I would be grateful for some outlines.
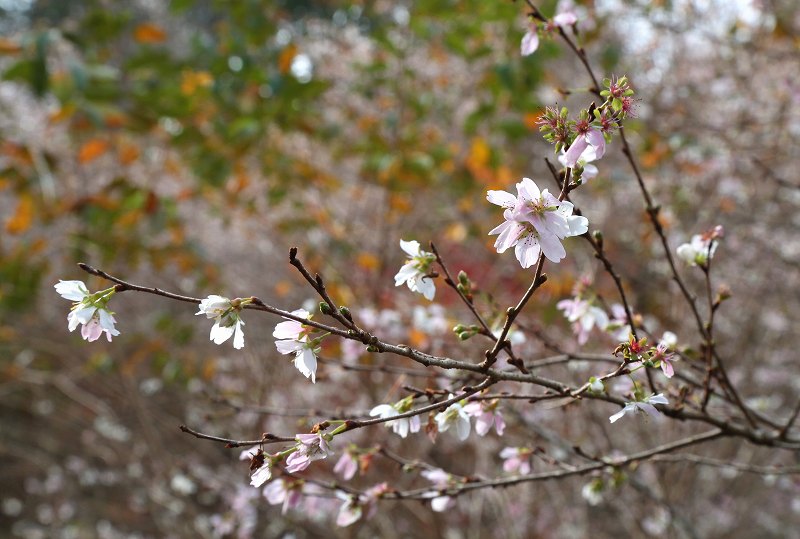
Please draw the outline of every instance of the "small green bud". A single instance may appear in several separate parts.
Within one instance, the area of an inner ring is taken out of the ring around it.
[[[458,275],[458,279],[461,284],[465,286],[469,286],[470,282],[469,278],[466,272],[462,270],[460,270]]]
[[[332,314],[332,310],[330,306],[330,305],[325,302],[320,302],[319,307],[320,312],[323,314],[328,315]]]

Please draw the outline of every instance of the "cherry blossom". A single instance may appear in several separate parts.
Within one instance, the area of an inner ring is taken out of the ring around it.
[[[244,336],[242,328],[245,324],[240,317],[241,307],[247,302],[239,299],[232,300],[218,295],[209,295],[206,299],[202,300],[199,306],[199,310],[196,315],[206,315],[208,319],[215,319],[210,334],[210,340],[219,345],[225,342],[233,336],[233,345],[236,350],[244,347]]]
[[[345,480],[349,480],[353,478],[358,470],[359,465],[358,462],[357,455],[352,447],[344,451],[342,455],[336,464],[333,471],[341,476]]]
[[[603,500],[604,482],[598,478],[584,485],[581,491],[581,495],[588,504],[592,506],[599,505]]]
[[[444,432],[448,430],[451,425],[455,425],[458,438],[462,441],[467,439],[471,430],[470,417],[461,402],[455,402],[445,410],[436,414],[435,418],[439,432]],[[452,394],[448,398],[454,398]]]
[[[315,381],[317,363],[316,354],[318,350],[318,340],[309,338],[313,328],[295,320],[287,320],[276,325],[272,336],[277,339],[275,343],[277,350],[282,354],[295,354],[294,365],[306,378],[310,378],[313,384]],[[290,313],[300,318],[309,319],[311,315],[304,309],[298,309]]]
[[[564,155],[563,165],[572,168],[576,166],[586,150],[590,147],[594,150],[595,159],[599,159],[603,157],[605,150],[605,139],[600,129],[591,125],[586,119],[577,122],[576,127],[578,135],[567,150]]]
[[[514,246],[516,256],[522,267],[527,268],[533,265],[542,252],[551,261],[557,263],[566,256],[566,252],[560,241],[561,239],[582,234],[588,230],[588,221],[585,217],[572,215],[574,207],[571,203],[560,201],[547,190],[540,191],[534,182],[527,178],[516,184],[517,197],[505,191],[491,190],[487,192],[487,201],[505,208],[504,222],[489,232],[490,235],[499,234],[495,244],[498,254]]]
[[[121,334],[115,327],[116,320],[107,308],[108,301],[115,291],[114,287],[92,294],[83,282],[75,280],[65,281],[60,280],[53,288],[64,298],[74,302],[68,317],[68,328],[70,332],[74,331],[78,325],[82,325],[81,332],[82,338],[89,342],[95,342],[104,332],[108,341],[112,342],[112,337]]]
[[[336,496],[344,500],[336,520],[336,524],[341,527],[346,527],[351,525],[364,517],[368,519],[373,517],[377,510],[377,501],[382,494],[389,491],[388,483],[384,482],[372,487],[365,492],[363,496],[347,494],[337,490]]]
[[[660,414],[657,409],[652,405],[657,404],[669,404],[668,400],[661,394],[655,394],[647,397],[640,401],[627,402],[622,410],[609,417],[610,422],[613,423],[628,413],[634,413],[638,411],[644,412],[653,417],[658,417]]]
[[[598,159],[596,150],[594,146],[589,145],[581,153],[573,167],[581,167],[582,171],[580,177],[583,183],[596,177],[599,172],[597,167],[591,163]],[[562,149],[561,153],[558,155],[558,159],[562,166],[569,167],[566,154],[566,150]]]
[[[572,25],[577,22],[577,16],[570,5],[555,15],[544,27],[545,31],[551,32],[558,27],[564,28]],[[520,51],[522,56],[527,56],[534,53],[538,49],[539,43],[538,27],[536,22],[532,21],[529,25],[528,31],[523,37],[521,42]],[[559,8],[563,7],[560,4]]]
[[[451,479],[451,475],[440,469],[423,470],[421,474],[424,478],[432,482],[437,489],[444,489],[448,487]],[[438,495],[431,498],[431,506],[434,511],[438,512],[442,512],[455,506],[455,498],[445,495]]]
[[[661,340],[656,347],[656,351],[652,359],[654,362],[659,360],[661,369],[666,377],[670,378],[674,376],[674,369],[672,362],[677,361],[678,359],[671,350],[674,349],[677,343],[677,337],[674,333],[667,331],[663,335]]]
[[[717,247],[719,238],[723,237],[724,233],[723,227],[718,225],[713,229],[702,234],[693,236],[690,243],[684,243],[677,248],[677,252],[678,256],[691,266],[696,266],[707,267],[709,261],[713,257]]]
[[[499,402],[496,398],[490,401],[473,401],[464,406],[464,411],[470,416],[477,417],[475,427],[476,433],[480,436],[485,436],[494,424],[498,436],[502,436],[505,428],[505,422],[503,417],[498,408]]]
[[[408,241],[400,240],[400,245],[403,250],[409,256],[410,260],[404,264],[395,276],[395,286],[399,286],[406,282],[409,289],[415,292],[422,294],[427,300],[433,300],[435,293],[435,285],[431,276],[431,266],[436,257],[433,254],[421,249],[417,241]]]
[[[270,479],[272,475],[271,470],[271,460],[268,458],[266,458],[263,464],[257,469],[252,473],[250,485],[257,488],[261,486]]]
[[[263,495],[270,505],[274,505],[283,504],[281,512],[283,515],[290,509],[298,507],[303,499],[303,481],[297,481],[287,482],[282,477],[271,482],[263,491]]]
[[[589,301],[576,297],[571,299],[567,299],[560,301],[556,304],[557,309],[561,310],[569,322],[573,324],[573,330],[578,339],[578,343],[582,345],[586,343],[590,332],[595,326],[604,331],[610,322],[605,311],[595,306]]]
[[[389,418],[410,411],[413,400],[413,396],[409,396],[393,404],[382,404],[375,407],[370,411],[370,416],[377,416],[381,418]],[[402,418],[386,422],[385,425],[392,428],[393,432],[404,438],[410,433],[417,433],[420,429],[420,421],[419,416],[415,416]]]
[[[531,470],[530,457],[532,453],[531,449],[524,447],[506,447],[500,452],[499,456],[504,459],[503,468],[504,472],[512,473],[516,472],[522,475],[529,474]]]
[[[286,470],[290,473],[295,473],[304,470],[314,461],[324,459],[333,454],[323,434],[319,433],[315,434],[296,434],[297,443],[295,451],[290,454],[286,460]]]
[[[535,23],[531,23],[528,30],[523,36],[520,47],[521,56],[527,56],[533,54],[538,49],[539,43],[539,38],[537,25]]]
[[[613,336],[616,341],[627,341],[632,333],[632,330],[624,306],[618,303],[612,305],[610,308],[612,316],[607,325],[604,329]]]

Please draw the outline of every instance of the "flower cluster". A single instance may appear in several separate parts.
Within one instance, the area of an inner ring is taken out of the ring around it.
[[[108,341],[112,342],[112,337],[121,334],[115,327],[116,322],[112,313],[107,308],[108,301],[115,292],[114,287],[94,293],[90,293],[82,281],[74,280],[70,281],[60,281],[53,286],[59,294],[64,298],[74,302],[67,319],[69,332],[74,331],[78,325],[82,325],[81,332],[81,337],[89,342],[96,341],[104,332]]]
[[[409,289],[415,292],[422,294],[427,300],[433,300],[435,293],[435,286],[431,274],[431,267],[435,259],[435,255],[421,249],[417,241],[408,241],[400,240],[400,245],[403,250],[409,257],[409,261],[404,264],[395,276],[395,286],[399,286],[406,282]]]
[[[490,235],[499,234],[495,244],[498,254],[511,247],[515,247],[515,255],[523,268],[529,268],[537,261],[541,253],[552,262],[559,263],[567,254],[561,242],[564,238],[584,234],[588,229],[588,219],[582,216],[573,216],[573,207],[571,203],[559,200],[545,188],[542,192],[530,178],[524,178],[521,182],[516,184],[517,197],[508,192],[491,190],[487,192],[487,201],[505,208],[504,222],[489,232]]]

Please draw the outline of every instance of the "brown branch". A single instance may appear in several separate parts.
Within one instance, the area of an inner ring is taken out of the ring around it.
[[[223,443],[229,448],[233,448],[237,447],[259,445],[284,442],[295,442],[294,438],[281,437],[267,433],[263,434],[261,439],[255,440],[238,440],[219,437],[198,432],[184,425],[180,425],[180,430],[195,437],[202,439]]]

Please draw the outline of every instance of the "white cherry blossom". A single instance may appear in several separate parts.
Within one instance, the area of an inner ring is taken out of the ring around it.
[[[462,441],[467,439],[471,430],[470,415],[460,402],[455,402],[443,411],[436,414],[435,418],[439,432],[445,432],[453,425],[455,426],[458,438]],[[454,398],[452,394],[447,398]]]
[[[661,394],[655,394],[647,397],[641,401],[626,402],[626,403],[623,409],[609,417],[610,422],[613,423],[628,413],[644,412],[653,417],[658,417],[660,414],[657,409],[652,405],[657,404],[669,404],[668,400]]]
[[[98,340],[104,332],[108,341],[112,342],[112,337],[121,334],[115,327],[116,320],[107,308],[108,301],[114,293],[114,287],[95,293],[91,293],[82,281],[74,280],[70,281],[60,281],[53,286],[63,298],[73,301],[73,306],[67,318],[70,333],[82,324],[81,335],[83,339],[92,342]]]
[[[433,279],[429,275],[431,271],[431,266],[436,257],[433,254],[421,249],[418,241],[405,241],[401,239],[399,244],[403,250],[409,257],[409,261],[404,264],[395,276],[395,286],[399,286],[406,282],[409,289],[415,292],[422,294],[427,300],[433,300],[435,293],[435,285]]]
[[[242,328],[245,324],[240,315],[240,311],[243,304],[242,300],[233,300],[217,295],[210,295],[201,301],[197,315],[205,315],[209,319],[214,319],[214,324],[210,332],[210,340],[219,345],[233,337],[233,345],[236,350],[244,347],[244,336]]]
[[[317,369],[317,361],[316,356],[318,343],[309,337],[314,328],[305,325],[295,320],[287,320],[276,325],[273,335],[276,339],[276,348],[282,354],[295,354],[294,365],[303,375],[314,383]],[[309,319],[310,313],[304,309],[298,309],[290,313],[300,318]]]

